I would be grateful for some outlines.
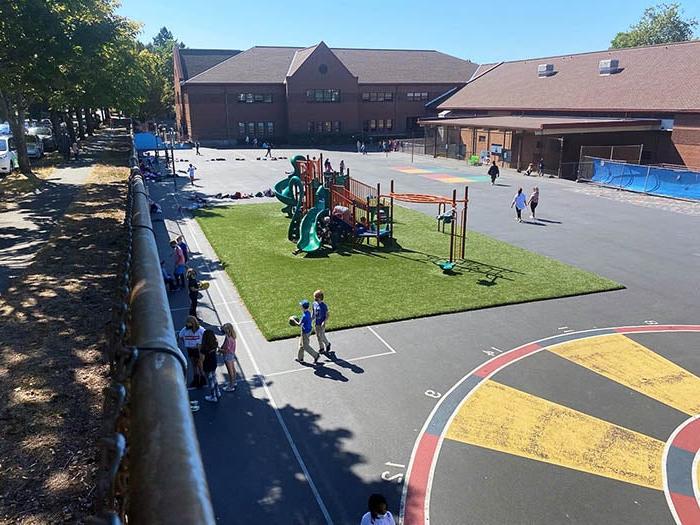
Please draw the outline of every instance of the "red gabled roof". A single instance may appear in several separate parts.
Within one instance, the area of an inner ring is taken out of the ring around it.
[[[700,40],[680,43],[622,49],[504,62],[490,66],[481,66],[466,86],[440,105],[439,109],[487,110],[560,111],[700,112]],[[607,76],[601,76],[598,71],[599,60],[618,59],[620,72]],[[538,78],[537,65],[546,63],[554,65],[555,75]]]

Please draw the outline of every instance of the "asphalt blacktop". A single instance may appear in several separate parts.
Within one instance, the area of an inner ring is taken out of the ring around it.
[[[400,515],[403,495],[408,510],[422,508],[427,515],[408,512],[404,523],[438,523],[674,523],[665,489],[656,478],[616,474],[589,466],[609,462],[604,449],[571,452],[565,459],[553,459],[559,430],[571,425],[542,416],[535,432],[523,420],[499,434],[488,434],[489,412],[477,407],[482,434],[457,431],[460,403],[473,394],[477,401],[493,390],[481,383],[454,403],[448,393],[480,366],[528,343],[554,336],[585,339],[585,330],[625,326],[660,327],[645,335],[624,334],[611,352],[654,360],[683,369],[689,386],[677,395],[684,400],[700,392],[693,378],[700,373],[697,333],[669,328],[697,323],[700,251],[700,205],[632,194],[555,179],[531,178],[505,170],[495,187],[488,184],[484,168],[471,168],[455,161],[400,154],[322,152],[336,165],[343,159],[352,176],[386,191],[393,178],[397,192],[448,194],[470,185],[469,228],[620,282],[624,290],[383,324],[329,333],[336,356],[313,368],[295,364],[296,340],[268,342],[261,335],[212,249],[187,209],[194,194],[209,196],[236,192],[253,193],[270,188],[292,168],[287,160],[255,160],[265,151],[202,149],[202,156],[183,150],[175,155],[198,166],[196,186],[186,185],[185,176],[150,184],[151,196],[163,206],[164,220],[154,222],[162,256],[166,259],[168,239],[184,234],[193,253],[192,264],[211,285],[199,310],[204,323],[215,328],[232,321],[238,332],[238,388],[215,405],[206,403],[200,390],[192,393],[203,408],[194,416],[215,511],[220,523],[358,523],[370,493],[385,493],[393,512]],[[654,452],[695,410],[647,389],[637,375],[648,373],[628,358],[629,366],[568,360],[548,349],[513,362],[484,379],[509,387],[508,403],[523,400],[549,414],[563,406],[576,413],[573,432],[588,436],[599,428],[614,436],[630,431],[647,436]],[[519,186],[529,193],[535,184],[540,188],[539,220],[517,224],[509,204]],[[170,293],[174,324],[179,330],[188,311],[185,292]],[[418,445],[432,440],[431,427],[443,412],[445,419],[430,456]],[[293,149],[273,152],[290,158],[297,153],[318,156],[319,150]],[[623,463],[636,454],[632,448],[619,454]],[[434,216],[434,208],[417,204],[416,208]],[[531,448],[516,445],[523,438],[533,441]],[[412,287],[407,275],[407,293],[421,293]],[[271,201],[258,198],[230,204]],[[618,471],[636,471],[626,463]],[[513,414],[528,412],[517,404]]]

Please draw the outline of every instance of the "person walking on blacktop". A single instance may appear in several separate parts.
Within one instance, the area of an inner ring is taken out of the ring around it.
[[[197,314],[198,300],[200,291],[199,290],[200,284],[196,276],[197,274],[196,270],[192,268],[187,270],[187,286],[190,302],[189,315],[190,315],[198,319]]]
[[[206,395],[204,399],[209,402],[218,402],[222,395],[216,378],[217,358],[218,342],[215,334],[210,328],[204,331],[202,338],[201,353],[202,369],[206,377],[208,387],[210,391],[209,395]]]
[[[531,195],[528,201],[528,205],[530,206],[531,212],[531,218],[536,220],[536,209],[538,205],[539,201],[539,187],[535,186]]]
[[[500,176],[500,172],[495,160],[494,160],[488,171],[488,175],[490,176],[491,180],[491,185],[495,185],[495,183],[496,179]]]
[[[236,373],[235,369],[236,333],[231,323],[225,323],[222,327],[225,336],[220,348],[228,374],[228,385],[223,388],[224,391],[231,392],[235,390],[235,383]]]
[[[364,514],[359,525],[397,525],[392,514],[388,509],[388,505],[386,499],[383,495],[374,493],[368,498],[368,512]]]
[[[545,159],[541,158],[538,164],[538,176],[542,177],[544,175],[544,171],[545,167],[544,160]]]
[[[265,157],[268,157],[268,155],[271,159],[272,155],[271,151],[272,147],[272,144],[270,143],[268,143],[266,144],[267,150]]]
[[[201,155],[200,150],[200,144],[198,140],[195,144],[196,155]]]
[[[527,197],[524,193],[522,188],[519,188],[511,204],[511,208],[515,207],[517,221],[522,224],[522,210],[526,208]]]
[[[309,310],[309,304],[308,300],[304,299],[299,304],[302,309],[302,315],[300,319],[291,318],[299,326],[301,330],[298,346],[298,354],[296,360],[300,363],[304,364],[304,352],[309,353],[314,359],[313,363],[317,364],[320,354],[314,350],[309,341],[312,328],[312,318],[311,313]]]
[[[177,289],[185,287],[185,280],[186,264],[183,252],[175,239],[170,242],[171,250],[171,254],[173,265],[173,273],[175,280],[175,288]]]
[[[357,151],[357,153],[360,153],[361,151],[361,145],[362,145],[359,139],[358,139],[356,143]]]
[[[344,175],[345,165],[343,160],[341,160],[339,166],[340,174],[341,176]]]
[[[315,322],[315,327],[317,339],[319,346],[319,353],[329,354],[331,348],[331,344],[328,340],[325,334],[325,330],[326,322],[329,317],[329,311],[328,307],[324,301],[324,293],[321,289],[314,291],[313,313],[312,317]]]
[[[190,163],[187,172],[188,170],[188,175],[190,179],[191,184],[194,186],[195,174],[195,172],[197,168],[195,167]]]

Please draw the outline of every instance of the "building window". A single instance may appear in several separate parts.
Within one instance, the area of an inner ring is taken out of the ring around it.
[[[340,102],[340,90],[336,89],[311,89],[306,91],[306,98],[307,102],[321,103]]]
[[[378,102],[393,101],[393,92],[362,92],[362,102]]]
[[[393,120],[391,119],[386,119],[385,124],[386,129],[388,130],[392,130],[393,128]]]
[[[270,137],[273,137],[274,135],[274,123],[269,121],[267,122],[266,123],[266,135]]]
[[[264,136],[265,132],[265,123],[263,122],[257,122],[257,136],[260,137]]]
[[[407,100],[410,101],[419,101],[428,100],[428,96],[429,96],[428,92],[408,92],[407,95]]]
[[[478,135],[478,142],[486,142],[486,138],[488,138],[484,135]]]
[[[238,131],[239,137],[244,137],[246,133],[246,126],[245,122],[238,122]]]
[[[377,126],[378,130],[383,130],[384,128],[384,121],[383,119],[379,119],[377,122]]]
[[[272,103],[272,94],[258,93],[239,93],[237,99],[239,103],[250,103],[248,104],[257,103]]]
[[[255,123],[253,122],[248,122],[247,125],[247,135],[251,137],[254,137],[255,135]]]
[[[375,131],[377,128],[377,121],[375,120],[370,120],[369,123],[369,130],[371,131]]]
[[[341,129],[341,121],[320,121],[316,122],[312,121],[307,121],[307,128],[308,132],[312,134],[314,133],[318,134],[331,133],[340,133]]]

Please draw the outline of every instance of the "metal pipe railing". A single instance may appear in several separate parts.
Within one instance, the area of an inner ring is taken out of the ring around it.
[[[128,514],[130,523],[141,524],[176,523],[184,525],[207,525],[215,522],[187,393],[185,374],[186,361],[178,347],[160,266],[160,260],[150,218],[149,204],[143,181],[139,174],[132,181],[134,195],[132,219],[133,242],[132,279],[130,302],[131,319],[129,344],[137,349],[139,354],[132,373],[130,398],[129,469],[130,481]]]
[[[148,194],[138,167],[138,160],[132,139],[125,223],[127,236],[122,282],[113,313],[109,347],[112,383],[105,393],[105,435],[101,441],[103,472],[98,478],[96,496],[96,516],[89,522],[103,524],[153,524],[214,525],[215,521],[186,388],[187,361],[178,347],[160,266],[160,260],[150,215]]]

